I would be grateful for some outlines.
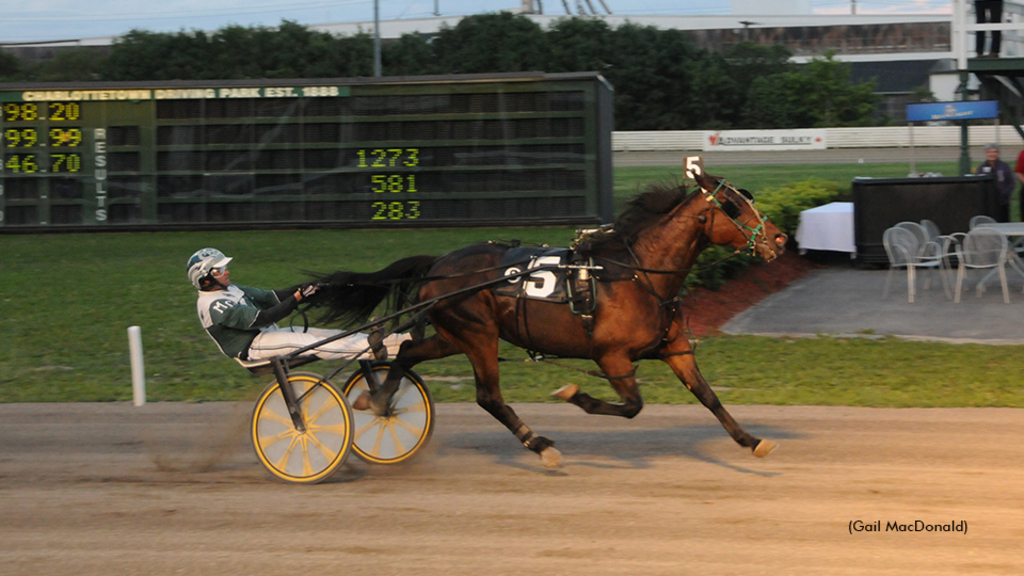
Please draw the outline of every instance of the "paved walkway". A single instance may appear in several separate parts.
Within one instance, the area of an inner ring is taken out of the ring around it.
[[[1008,269],[1010,303],[1004,305],[998,278],[993,276],[980,298],[972,288],[982,274],[975,272],[965,282],[960,305],[945,297],[938,275],[932,270],[918,271],[917,293],[913,304],[907,300],[907,273],[901,270],[894,271],[888,299],[882,300],[882,294],[887,270],[859,270],[849,266],[834,266],[811,272],[808,276],[735,317],[722,328],[727,334],[787,335],[843,334],[890,335],[911,339],[998,344],[1024,344],[1024,278]],[[931,290],[924,290],[924,280],[931,278]]]

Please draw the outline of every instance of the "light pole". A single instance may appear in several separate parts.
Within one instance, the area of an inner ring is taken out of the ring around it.
[[[380,28],[379,5],[379,0],[374,0],[374,76],[378,77],[382,76],[381,49]]]

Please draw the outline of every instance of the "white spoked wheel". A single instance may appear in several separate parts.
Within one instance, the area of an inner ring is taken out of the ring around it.
[[[341,466],[351,451],[353,434],[352,412],[345,397],[330,383],[317,374],[298,372],[287,375],[298,401],[305,431],[300,433],[294,425],[278,383],[274,381],[261,393],[253,413],[250,430],[254,448],[260,461],[272,475],[281,480],[293,483],[313,484],[325,480]]]
[[[393,397],[386,416],[379,416],[371,410],[354,411],[355,428],[353,446],[355,453],[365,461],[378,464],[393,464],[409,460],[428,442],[433,430],[435,415],[433,402],[428,389],[421,378],[415,372],[409,371],[405,375]],[[355,372],[345,385],[343,391],[350,405],[364,392],[369,390],[363,370]],[[372,367],[379,383],[383,383],[390,367],[390,363],[378,363]]]

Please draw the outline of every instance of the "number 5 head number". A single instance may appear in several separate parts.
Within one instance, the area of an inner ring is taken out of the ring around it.
[[[685,172],[685,176],[688,178],[694,179],[699,175],[703,175],[703,162],[701,156],[690,156],[685,158],[684,164]]]

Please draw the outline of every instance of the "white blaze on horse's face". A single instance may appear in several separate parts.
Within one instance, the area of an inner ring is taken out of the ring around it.
[[[787,237],[770,222],[754,204],[752,196],[747,193],[741,193],[721,179],[708,179],[709,181],[700,183],[703,191],[705,201],[711,205],[711,209],[723,216],[733,225],[739,237],[730,242],[717,242],[714,237],[714,213],[708,220],[708,234],[713,242],[732,245],[739,250],[746,249],[770,262],[783,253]],[[713,186],[710,190],[705,184]]]

